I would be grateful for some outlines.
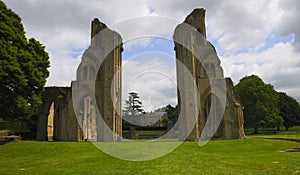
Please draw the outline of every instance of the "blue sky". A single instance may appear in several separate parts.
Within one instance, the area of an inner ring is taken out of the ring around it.
[[[122,30],[113,27],[136,18],[150,16],[160,18],[168,18],[179,23],[195,8],[202,7],[206,9],[206,21],[208,40],[212,42],[217,49],[226,78],[231,77],[234,83],[238,83],[239,79],[247,75],[255,74],[260,76],[265,82],[273,84],[278,91],[283,91],[300,101],[300,81],[298,77],[300,73],[300,25],[298,17],[300,16],[300,1],[294,0],[209,0],[186,1],[182,0],[166,0],[162,1],[144,0],[92,0],[88,1],[72,0],[51,0],[36,1],[4,0],[8,7],[20,15],[28,37],[34,37],[43,43],[50,55],[51,66],[50,71],[50,76],[47,81],[47,86],[70,86],[71,81],[76,79],[76,69],[81,60],[81,54],[90,45],[90,23],[96,17],[121,34],[126,43],[123,58],[128,67],[135,65],[149,71],[159,69],[169,70],[170,74],[174,73],[175,65],[170,60],[174,54],[173,49],[173,44],[171,40],[144,37],[131,39],[126,37],[127,33],[134,32],[151,33],[157,36],[165,36],[172,37],[173,27],[141,19],[137,26],[124,25]],[[176,103],[176,98],[170,97],[168,86],[164,87],[164,83],[156,84],[160,89],[161,93],[153,93],[154,89],[144,90],[154,85],[151,78],[146,88],[142,89],[145,103],[151,99],[167,99],[166,103]],[[135,69],[128,69],[123,75],[135,75]],[[139,58],[151,55],[153,60]]]
[[[154,51],[161,52],[172,55],[175,55],[174,49],[174,45],[172,40],[164,39],[166,38],[152,37],[147,37],[145,38],[152,40],[145,46],[135,46],[137,45],[127,47],[127,42],[124,43],[124,51],[122,57],[123,55],[123,60],[127,60],[134,56],[145,52]],[[175,57],[174,58],[175,60]]]
[[[131,45],[132,42],[139,43],[138,40],[133,40],[128,43],[124,42],[123,63],[122,69],[123,93],[123,100],[127,99],[128,93],[132,91],[138,92],[140,96],[143,101],[143,105],[146,111],[153,111],[158,108],[171,104],[174,107],[177,103],[177,92],[175,56],[173,41],[167,39],[154,37],[146,37],[146,39],[150,39],[148,44],[143,46],[137,45]]]

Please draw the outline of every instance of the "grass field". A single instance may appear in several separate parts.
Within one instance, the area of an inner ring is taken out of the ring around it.
[[[0,174],[102,174],[165,174],[255,174],[300,174],[300,152],[281,152],[284,150],[288,150],[294,147],[300,147],[299,143],[287,141],[264,139],[269,136],[277,136],[281,138],[299,138],[296,132],[292,131],[291,132],[273,135],[262,135],[248,136],[246,140],[213,140],[203,147],[199,147],[197,142],[186,142],[169,154],[160,158],[149,161],[136,162],[121,160],[107,155],[96,148],[92,143],[86,142],[39,142],[31,141],[11,142],[6,144],[0,145]]]

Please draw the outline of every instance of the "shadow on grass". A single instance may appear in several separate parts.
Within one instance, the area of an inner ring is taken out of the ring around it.
[[[11,142],[9,141],[0,141],[0,146],[2,145],[6,145],[4,144]]]
[[[295,127],[291,127],[287,132],[283,127],[278,128],[281,130],[277,130],[277,128],[260,128],[258,129],[258,133],[255,134],[253,128],[245,128],[245,134],[249,136],[253,136],[268,135],[298,135],[296,136],[300,135],[300,126],[293,126]]]
[[[281,140],[295,142],[300,143],[300,139],[296,139],[286,138],[267,138],[265,139],[276,140]]]

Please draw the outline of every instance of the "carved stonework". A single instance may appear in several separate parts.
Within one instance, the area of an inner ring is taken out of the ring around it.
[[[53,139],[63,141],[119,141],[122,135],[121,101],[121,80],[122,44],[122,37],[117,33],[107,28],[105,24],[101,23],[98,19],[93,19],[91,29],[91,45],[84,53],[80,64],[77,70],[77,80],[72,82],[71,87],[64,88],[60,87],[46,88],[43,98],[43,104],[38,115],[38,123],[37,140],[47,140],[47,131],[49,108],[53,101],[57,109],[54,113],[54,130]],[[64,102],[57,102],[57,97],[63,97]],[[73,105],[74,99],[74,94],[78,99]]]
[[[79,101],[88,99],[88,101],[83,103],[83,106],[74,106],[76,111],[77,116],[79,116],[79,123],[83,131],[83,140],[102,141],[116,141],[120,140],[122,133],[121,103],[121,78],[122,46],[122,38],[118,33],[107,28],[105,24],[101,23],[97,18],[92,21],[91,32],[91,38],[92,38],[90,47],[85,51],[82,57],[82,61],[79,66],[77,72],[77,80],[72,82],[73,93],[75,93]]]
[[[80,64],[77,70],[77,77],[75,81],[72,81],[71,87],[47,87],[43,97],[43,102],[38,113],[37,140],[47,140],[49,135],[53,135],[53,140],[70,141],[120,141],[122,134],[121,97],[121,87],[122,39],[118,33],[109,29],[105,24],[94,18],[91,28],[91,45],[84,53]],[[196,9],[185,19],[184,23],[178,25],[175,30],[174,35],[174,39],[176,55],[177,83],[179,91],[178,96],[178,103],[180,107],[179,140],[199,140],[199,138],[221,137],[227,139],[234,139],[245,138],[243,126],[243,112],[242,107],[235,97],[233,90],[233,85],[230,78],[224,78],[223,71],[220,60],[213,45],[206,40],[205,15],[205,9]],[[48,123],[52,126],[54,131],[48,132]]]
[[[177,63],[177,83],[181,92],[178,102],[181,108],[181,114],[180,129],[181,127],[180,140],[199,140],[201,135],[204,137],[211,135],[227,139],[245,138],[243,127],[243,117],[242,108],[234,97],[233,89],[233,85],[230,78],[224,78],[223,71],[215,49],[212,44],[206,41],[205,16],[205,9],[196,9],[189,15],[188,15],[184,22],[176,27],[174,35],[174,39]],[[211,125],[211,130],[207,131],[216,131],[216,133],[202,133],[205,125],[208,120],[208,115],[210,115],[212,124],[217,123],[218,118],[214,119],[217,115],[223,115],[220,125]],[[190,135],[186,138],[186,133],[189,127],[189,123],[196,123]],[[226,99],[222,107],[222,101],[216,93],[215,95],[212,89],[222,95],[223,94]],[[193,76],[193,81],[196,82],[196,86],[191,86],[192,83],[188,83],[189,76]],[[187,68],[190,75],[182,73],[183,66]],[[191,108],[191,104],[195,104],[196,105]],[[199,104],[199,108],[195,107]]]

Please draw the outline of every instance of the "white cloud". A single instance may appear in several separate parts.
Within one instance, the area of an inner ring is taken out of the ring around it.
[[[140,16],[149,15],[150,11],[145,1],[133,0],[131,2],[140,7],[137,8],[122,0],[116,0],[112,1],[106,0],[102,1],[92,0],[89,1],[71,0],[62,1],[58,0],[30,1],[4,0],[8,7],[12,9],[21,16],[23,24],[25,28],[27,37],[34,37],[46,46],[46,50],[49,52],[51,61],[50,76],[47,81],[47,86],[62,86],[69,85],[71,81],[75,78],[77,66],[80,58],[76,60],[72,59],[73,55],[73,50],[82,50],[82,52],[88,47],[90,39],[90,23],[96,16],[102,21],[109,25],[128,19]]]
[[[147,52],[142,54],[135,56],[124,62],[122,66],[123,100],[124,101],[128,99],[128,93],[133,91],[134,92],[138,92],[144,105],[145,111],[152,111],[160,107],[163,107],[169,104],[173,105],[177,104],[177,98],[176,94],[177,92],[175,66],[175,59],[171,56],[164,53],[156,52]]]
[[[196,1],[172,0],[157,1],[147,0],[132,0],[128,1],[120,0],[91,0],[87,1],[73,0],[45,0],[41,1],[37,0],[26,1],[12,0],[3,0],[6,4],[21,16],[28,37],[33,37],[42,42],[51,56],[51,73],[47,85],[66,86],[75,78],[77,66],[81,58],[73,59],[88,47],[90,40],[90,22],[96,17],[119,32],[125,41],[133,40],[131,48],[145,47],[151,42],[144,39],[138,40],[129,35],[135,32],[156,34],[171,37],[175,25],[174,21],[181,21],[195,8],[205,7],[206,11],[206,21],[208,38],[216,43],[216,47],[221,55],[226,75],[232,77],[236,83],[243,75],[257,74],[280,90],[286,91],[300,100],[300,84],[298,78],[300,65],[299,61],[300,49],[300,26],[298,18],[300,14],[300,1],[296,0],[251,0],[245,1],[229,0],[225,1],[221,0],[200,0]],[[162,16],[175,19],[170,23],[159,23],[159,20],[155,21],[139,19],[137,25],[126,25],[120,26],[124,21],[150,15],[158,17]],[[267,39],[275,33],[279,33],[281,37],[288,36],[294,37],[290,43],[279,42],[269,43]],[[145,66],[139,65],[148,70]],[[265,50],[261,50],[263,46]]]
[[[299,52],[300,50],[300,24],[299,20],[300,12],[300,1],[296,0],[290,0],[288,1],[284,0],[280,0],[279,3],[279,7],[281,11],[281,17],[279,21],[276,26],[281,34],[284,36],[292,34],[295,36],[295,45]]]
[[[278,9],[276,1],[259,0],[243,1],[234,1],[223,1],[215,13],[207,13],[211,15],[208,18],[209,35],[212,39],[216,39],[220,47],[224,52],[229,53],[235,53],[241,50],[246,49],[252,51],[257,50],[263,46],[265,40],[272,32],[276,23],[276,19],[278,19],[278,15],[277,13]]]
[[[151,42],[151,38],[149,37],[145,37],[143,38],[139,38],[131,40],[128,41],[124,43],[124,49],[128,51],[132,51],[133,49],[141,47],[144,48],[148,46]]]
[[[77,68],[80,63],[81,59],[81,55],[80,55],[76,58],[74,58],[70,57],[69,53],[61,51],[61,52],[50,54],[51,60],[50,58],[51,63],[50,72],[50,76],[47,81],[48,86],[58,86],[56,85],[63,86],[70,86],[71,84],[71,80],[75,80],[76,78],[76,72]],[[60,60],[53,60],[57,58],[63,58]]]
[[[273,47],[261,53],[251,53],[253,54],[246,53],[224,57],[222,57],[222,64],[224,68],[226,76],[230,76],[236,84],[243,76],[254,74],[259,76],[266,82],[274,85],[277,90],[286,92],[290,95],[295,96],[299,101],[300,97],[299,87],[300,83],[299,74],[300,76],[300,56],[296,49],[294,49],[291,43],[278,43]]]

